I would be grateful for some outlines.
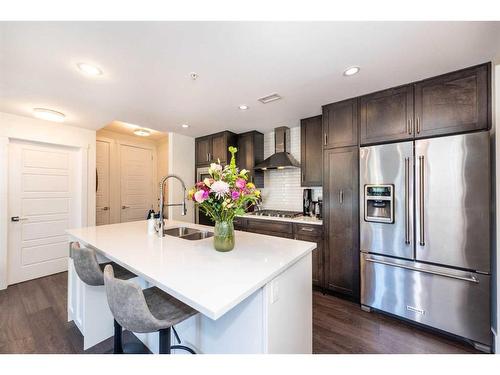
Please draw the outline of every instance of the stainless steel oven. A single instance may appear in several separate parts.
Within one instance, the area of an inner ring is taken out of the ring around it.
[[[198,207],[196,207],[195,210],[195,222],[198,224],[213,226],[214,224],[212,220],[204,213],[200,211]],[[201,181],[210,176],[208,172],[208,167],[202,167],[196,169],[196,182]]]

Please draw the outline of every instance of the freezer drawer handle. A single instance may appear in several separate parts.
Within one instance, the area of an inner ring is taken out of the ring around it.
[[[368,258],[364,259],[369,262],[382,264],[406,269],[414,271],[432,274],[450,278],[476,283],[479,283],[479,280],[475,276],[467,277],[463,277],[445,273],[441,272],[428,270],[399,264]]]

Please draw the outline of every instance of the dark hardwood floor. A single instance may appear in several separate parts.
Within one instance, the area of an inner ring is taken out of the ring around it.
[[[67,272],[46,277],[10,286],[5,290],[0,291],[0,353],[104,353],[112,350],[112,338],[111,338],[84,352],[82,336],[73,322],[67,322]],[[436,334],[421,330],[392,318],[380,314],[363,312],[357,304],[314,291],[313,298],[313,353],[475,353],[472,347]],[[124,342],[139,342],[131,333],[125,332]]]

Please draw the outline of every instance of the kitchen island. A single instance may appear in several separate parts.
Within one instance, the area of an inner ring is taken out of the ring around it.
[[[236,243],[233,252],[219,253],[213,249],[212,238],[189,240],[167,235],[161,238],[154,234],[147,234],[147,221],[140,221],[69,230],[70,241],[76,241],[97,251],[100,262],[113,261],[135,273],[138,277],[133,280],[143,287],[155,286],[197,310],[198,314],[176,326],[177,331],[185,344],[192,347],[199,353],[312,353],[312,298],[311,253],[316,247],[315,243],[273,237],[251,233],[235,231]],[[68,320],[73,320],[84,336],[84,349],[88,348],[113,335],[113,319],[107,303],[104,286],[86,286],[77,276],[70,257],[68,272]],[[157,333],[151,334],[136,334],[152,352],[157,352]],[[213,228],[188,223],[166,220],[165,229],[184,226],[204,230],[213,230]]]

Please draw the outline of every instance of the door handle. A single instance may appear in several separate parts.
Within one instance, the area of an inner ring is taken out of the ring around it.
[[[425,246],[424,219],[424,214],[425,210],[424,205],[424,196],[425,198],[424,190],[425,180],[424,182],[425,174],[425,161],[424,156],[419,156],[419,229],[420,227],[419,235],[420,233],[419,240],[420,246]]]
[[[121,205],[123,206],[120,208],[125,209],[130,208],[130,206]]]
[[[404,185],[405,193],[405,242],[406,244],[410,244],[410,239],[409,235],[410,229],[409,206],[409,170],[410,158],[406,156],[405,161],[405,187]]]
[[[369,258],[365,258],[366,262],[376,263],[385,265],[392,266],[419,272],[437,275],[450,278],[476,283],[479,283],[479,280],[475,276],[467,277],[459,276],[442,272],[419,268],[390,262]]]
[[[28,218],[16,216],[12,216],[14,217],[11,217],[11,221],[13,222],[26,221],[28,220]]]

